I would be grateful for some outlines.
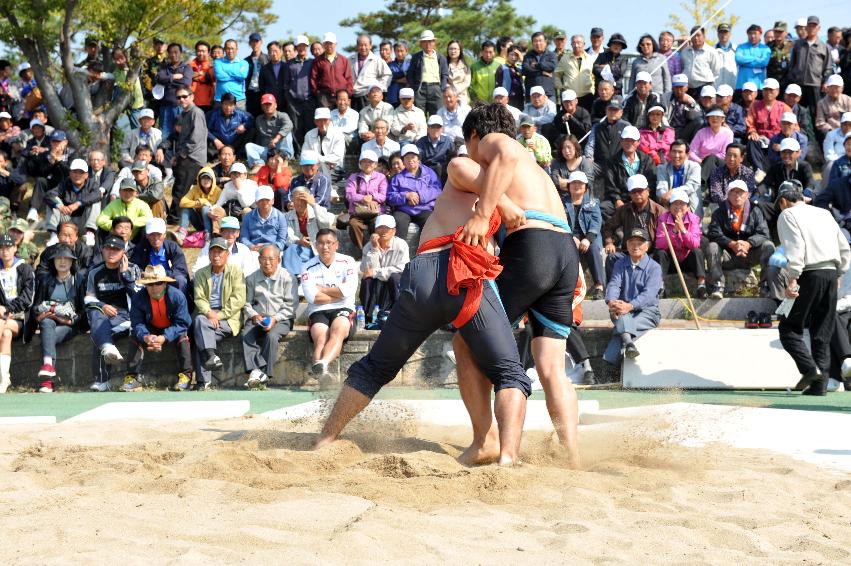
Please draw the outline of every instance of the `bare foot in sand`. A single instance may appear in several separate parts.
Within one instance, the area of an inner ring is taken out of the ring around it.
[[[485,441],[484,445],[472,444],[458,457],[458,461],[462,464],[468,466],[474,466],[490,464],[498,461],[500,457],[499,441]]]
[[[335,438],[324,436],[319,436],[316,441],[312,449],[314,451],[320,450],[322,448],[334,442]]]
[[[507,456],[501,456],[497,464],[501,467],[518,467],[522,465],[522,463],[519,459],[515,459]]]

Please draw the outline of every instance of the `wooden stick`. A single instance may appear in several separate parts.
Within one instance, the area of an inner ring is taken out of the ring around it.
[[[666,239],[671,256],[673,261],[682,287],[684,291],[690,308],[694,317],[694,321],[697,329],[700,330],[701,328],[695,308],[685,281],[671,240],[665,223],[661,221],[660,217],[660,222]]]

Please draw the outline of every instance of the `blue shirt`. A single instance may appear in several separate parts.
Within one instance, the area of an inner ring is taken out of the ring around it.
[[[248,62],[243,59],[239,59],[231,61],[225,57],[214,60],[213,65],[216,79],[215,96],[215,101],[220,103],[223,93],[232,93],[238,102],[246,98],[245,91],[245,82],[248,76],[249,68]]]
[[[612,275],[606,289],[606,303],[615,300],[622,300],[630,303],[635,311],[659,305],[659,294],[662,284],[661,266],[646,254],[635,267],[631,258],[628,254],[617,261],[613,269]]]
[[[685,168],[684,165],[677,169],[672,166],[673,176],[673,186],[670,188],[677,188],[683,185],[684,181],[684,172]]]
[[[245,126],[246,131],[251,130],[254,124],[254,119],[252,115],[245,111],[235,107],[233,115],[229,117],[225,117],[220,107],[216,108],[209,113],[207,117],[208,140],[211,141],[217,139],[227,145],[232,144],[238,135],[236,130],[241,125]]]
[[[222,284],[224,271],[218,274],[214,273],[211,273],[212,283],[210,302],[210,308],[218,310],[222,308],[221,293]]]
[[[166,257],[166,253],[164,245],[157,253],[152,247],[149,253],[149,265],[155,266],[158,265],[163,265],[167,270],[169,266]]]
[[[401,63],[394,58],[388,65],[391,71],[391,81],[384,98],[385,101],[391,104],[395,105],[399,103],[399,92],[402,87],[397,81],[402,78],[405,78],[410,64],[410,56],[407,56]]]
[[[283,197],[284,205],[288,202],[293,191],[299,187],[303,187],[310,191],[319,205],[328,208],[330,204],[331,192],[331,184],[330,179],[321,173],[316,173],[310,180],[306,180],[303,173],[297,176],[291,181],[290,188]]]
[[[243,218],[241,231],[240,242],[249,247],[261,244],[274,244],[283,252],[287,245],[288,224],[285,215],[278,209],[272,208],[269,217],[265,219],[261,217],[258,209],[254,209]]]

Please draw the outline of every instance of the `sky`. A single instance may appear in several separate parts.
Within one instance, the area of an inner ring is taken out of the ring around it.
[[[514,4],[520,14],[533,16],[539,21],[562,27],[568,34],[581,33],[587,36],[592,26],[598,26],[604,29],[606,37],[615,32],[623,33],[632,51],[639,36],[646,32],[656,35],[667,26],[668,15],[673,11],[682,14],[679,1],[645,0],[640,2],[613,0],[601,6],[599,10],[583,9],[594,2],[578,2],[569,4],[565,1],[525,0],[519,2],[515,0]],[[337,34],[339,46],[353,45],[355,41],[355,29],[341,28],[339,22],[360,12],[371,12],[382,8],[388,3],[381,0],[360,0],[356,3],[333,0],[313,4],[298,0],[274,0],[273,11],[280,16],[278,22],[267,29],[266,38],[282,39],[307,31],[317,36],[329,30]],[[848,26],[848,0],[810,0],[804,3],[773,0],[732,0],[726,11],[741,17],[733,30],[732,41],[737,44],[746,41],[746,29],[752,22],[766,28],[778,20],[786,20],[792,30],[796,18],[818,15],[822,22],[822,36],[830,25]],[[640,5],[640,9],[634,10],[625,19],[623,12],[612,7],[630,8]],[[574,12],[564,9],[565,5],[584,6]],[[316,6],[317,10],[305,9],[306,5]]]

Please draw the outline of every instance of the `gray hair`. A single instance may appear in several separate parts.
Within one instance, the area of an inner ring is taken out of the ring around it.
[[[273,244],[266,244],[261,247],[261,248],[259,252],[259,255],[263,255],[261,254],[266,250],[270,248],[274,250],[276,257],[280,259],[281,255],[281,252],[277,245]]]
[[[451,92],[454,96],[458,96],[458,92],[456,88],[452,85],[448,85],[443,89],[443,93]]]
[[[373,123],[373,130],[379,122],[382,122],[389,130],[389,124],[387,120],[383,118],[377,118]]]
[[[571,44],[575,39],[579,39],[583,41],[584,44],[585,42],[585,38],[583,34],[573,34],[575,35],[571,36]]]

